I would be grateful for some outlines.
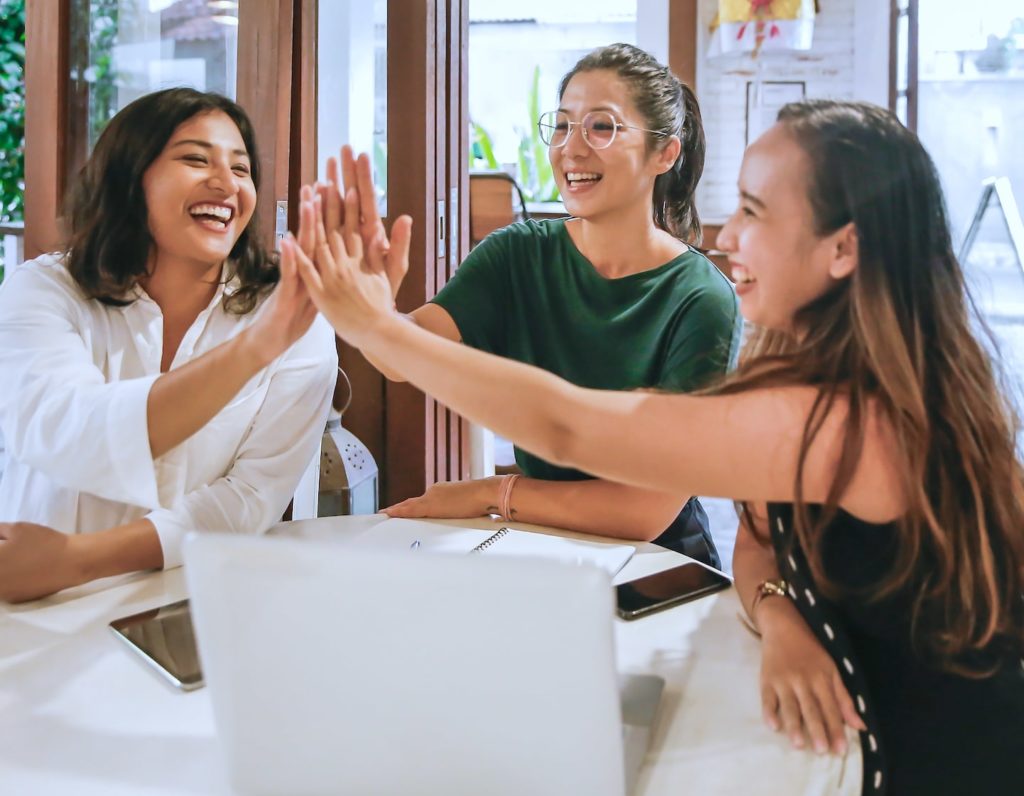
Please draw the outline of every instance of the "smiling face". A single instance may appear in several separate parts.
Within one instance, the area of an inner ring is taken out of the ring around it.
[[[567,143],[559,148],[549,148],[549,158],[561,196],[568,212],[575,217],[592,220],[613,216],[621,210],[641,204],[650,212],[655,177],[671,168],[678,150],[678,140],[649,152],[646,132],[626,127],[618,129],[610,146],[599,150],[592,149],[583,138],[581,130],[574,126]],[[630,96],[629,85],[612,70],[601,69],[579,72],[571,78],[561,98],[559,109],[567,114],[571,122],[580,122],[588,112],[600,110],[609,112],[618,123],[643,128],[651,127],[636,108]]]
[[[746,150],[739,177],[739,206],[717,236],[717,247],[727,253],[744,317],[756,325],[771,329],[793,331],[793,319],[797,311],[822,295],[852,273],[856,265],[856,237],[851,223],[821,237],[815,231],[815,218],[808,196],[811,162],[790,132],[781,124],[775,124]]]
[[[251,218],[256,205],[256,191],[251,174],[249,157],[241,134],[234,121],[220,110],[195,115],[177,127],[162,151],[143,174],[143,186],[148,212],[148,227],[155,245],[155,262],[171,260],[185,263],[203,272],[218,266],[226,259]]]

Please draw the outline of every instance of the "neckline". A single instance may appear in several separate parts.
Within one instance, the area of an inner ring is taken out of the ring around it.
[[[685,250],[673,258],[666,262],[651,268],[617,277],[605,277],[600,273],[589,259],[579,249],[569,232],[567,223],[575,218],[558,219],[561,228],[560,233],[574,259],[580,263],[585,264],[591,274],[602,282],[608,284],[621,284],[629,280],[636,280],[658,275],[681,263],[684,259],[696,251],[684,242]]]

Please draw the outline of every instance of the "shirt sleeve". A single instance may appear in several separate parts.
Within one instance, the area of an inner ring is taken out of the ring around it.
[[[742,322],[735,293],[729,284],[723,279],[697,288],[685,300],[676,316],[676,327],[670,340],[658,387],[667,391],[688,392],[707,387],[735,366],[742,329]]]
[[[27,264],[8,276],[0,290],[0,426],[9,455],[46,474],[62,486],[126,504],[150,508],[163,505],[149,443],[147,405],[149,392],[158,375],[109,383],[95,362],[82,326],[82,297],[48,268]]]
[[[431,301],[446,310],[456,324],[463,342],[472,347],[492,353],[501,354],[504,349],[505,322],[505,302],[509,299],[510,291],[508,263],[509,259],[508,242],[510,231],[504,228],[489,235],[468,254],[452,277]]]
[[[281,358],[270,380],[267,394],[248,431],[228,472],[222,477],[185,495],[171,508],[155,510],[146,517],[155,525],[163,551],[165,568],[180,566],[182,562],[181,547],[185,534],[190,531],[216,531],[238,533],[262,533],[280,520],[324,432],[336,380],[337,360],[333,331],[322,317],[318,317],[311,330]]]

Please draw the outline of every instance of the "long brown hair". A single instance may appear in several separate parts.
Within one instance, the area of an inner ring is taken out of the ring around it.
[[[645,121],[646,127],[656,132],[647,134],[648,152],[663,146],[667,136],[677,135],[681,143],[681,151],[671,169],[656,178],[653,195],[653,218],[657,227],[684,241],[700,245],[702,238],[702,228],[695,204],[696,187],[703,173],[706,143],[699,104],[692,90],[674,76],[670,70],[645,51],[630,44],[618,43],[596,49],[586,55],[562,78],[558,92],[560,100],[574,75],[581,72],[611,70],[629,85],[631,98]]]
[[[142,176],[164,148],[178,126],[197,115],[217,111],[225,113],[237,125],[250,159],[251,176],[257,192],[260,184],[260,163],[253,126],[243,108],[226,97],[182,87],[163,90],[140,97],[118,112],[101,133],[94,150],[69,189],[64,207],[68,232],[65,261],[69,271],[86,295],[108,305],[120,306],[131,302],[132,289],[146,273],[153,242],[148,225],[148,215]],[[265,250],[258,225],[258,216],[255,212],[228,255],[232,276],[239,280],[239,289],[224,297],[224,307],[235,314],[248,314],[279,279],[276,255]]]
[[[935,167],[919,140],[886,111],[865,103],[813,101],[785,105],[778,117],[807,155],[810,166],[808,193],[818,236],[853,222],[858,239],[859,261],[853,275],[800,311],[796,323],[807,332],[800,340],[782,332],[762,330],[752,336],[737,374],[716,391],[731,392],[772,385],[814,385],[819,393],[805,424],[796,474],[795,531],[819,585],[827,595],[842,591],[824,572],[821,541],[855,469],[861,452],[869,406],[883,413],[902,455],[901,484],[909,509],[898,523],[892,567],[861,596],[875,601],[899,592],[911,598],[911,638],[920,655],[960,674],[982,675],[996,667],[1000,657],[1024,652],[1024,475],[1016,453],[1017,416],[997,384],[989,356],[971,329],[982,328],[952,246],[944,201]],[[801,489],[807,450],[839,397],[848,402],[848,417],[838,469],[821,513],[808,511]]]

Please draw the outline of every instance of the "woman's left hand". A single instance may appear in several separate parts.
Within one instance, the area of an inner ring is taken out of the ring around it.
[[[384,319],[395,313],[388,268],[407,270],[412,220],[406,215],[396,221],[393,230],[390,253],[386,263],[380,245],[373,245],[365,253],[358,228],[358,197],[353,189],[345,197],[344,223],[341,231],[325,231],[322,216],[313,202],[303,202],[300,211],[300,238],[308,234],[308,226],[313,226],[316,241],[313,259],[308,258],[297,245],[292,247],[298,266],[298,271],[315,304],[341,337],[358,347],[366,333]]]
[[[42,597],[83,582],[77,558],[74,551],[74,541],[69,535],[45,526],[30,523],[16,522],[12,523],[0,523],[0,600],[8,602],[21,602]]]
[[[383,510],[389,517],[410,518],[467,518],[478,517],[498,511],[498,497],[502,477],[475,480],[452,482],[440,482],[429,487],[423,495],[402,501]]]

